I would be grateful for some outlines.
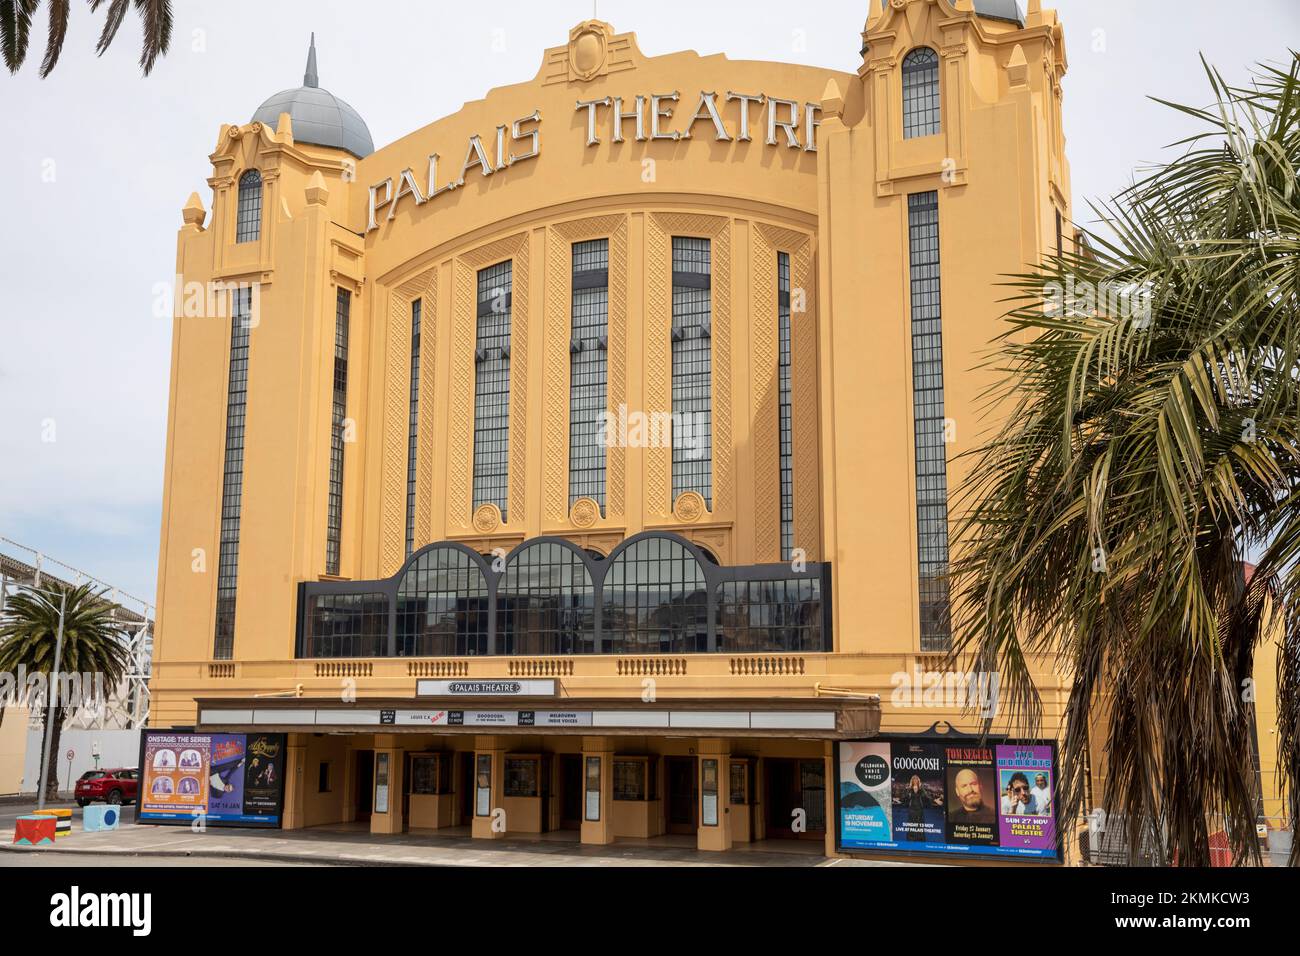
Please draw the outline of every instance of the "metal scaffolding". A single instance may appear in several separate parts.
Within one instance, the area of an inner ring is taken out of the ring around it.
[[[130,654],[127,673],[117,687],[106,690],[103,700],[95,706],[83,706],[70,716],[67,726],[89,729],[136,729],[146,725],[150,708],[149,679],[151,672],[154,626],[154,608],[152,604],[79,569],[0,535],[0,616],[11,596],[24,587],[41,588],[45,584],[73,586],[89,583],[106,592],[105,599],[109,601],[114,621],[121,629],[123,642]],[[40,726],[44,709],[33,701],[30,707],[31,726]]]

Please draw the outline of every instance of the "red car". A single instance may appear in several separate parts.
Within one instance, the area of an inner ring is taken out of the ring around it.
[[[86,771],[77,781],[75,787],[75,798],[78,806],[83,807],[92,802],[101,800],[114,805],[137,801],[139,774],[136,769],[117,768]]]

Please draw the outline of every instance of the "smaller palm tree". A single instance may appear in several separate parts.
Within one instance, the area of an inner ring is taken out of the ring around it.
[[[73,587],[56,583],[44,589],[27,588],[10,598],[0,619],[0,670],[16,674],[23,668],[30,674],[43,674],[51,692],[59,687],[59,676],[80,675],[102,675],[103,687],[114,688],[125,675],[130,655],[124,639],[125,631],[114,619],[114,606],[88,584]],[[61,729],[74,704],[60,692],[57,696],[53,724],[46,720],[45,735],[50,736],[49,761],[46,771],[45,798],[57,798],[57,766]],[[61,604],[63,608],[62,648],[57,674],[53,674]]]

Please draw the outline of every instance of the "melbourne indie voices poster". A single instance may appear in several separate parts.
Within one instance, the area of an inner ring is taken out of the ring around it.
[[[890,841],[892,837],[891,816],[892,805],[891,794],[890,744],[881,742],[841,743],[839,754],[839,795],[838,807],[841,838],[845,846],[863,846]]]

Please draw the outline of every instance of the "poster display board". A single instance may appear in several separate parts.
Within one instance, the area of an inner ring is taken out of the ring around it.
[[[188,824],[201,816],[206,824],[254,827],[280,827],[282,814],[285,734],[202,734],[147,730],[141,733],[140,771],[141,779],[136,822]]]
[[[981,737],[898,737],[837,743],[836,811],[837,845],[841,850],[1011,857],[1060,861],[1062,856],[1056,817],[1056,744]]]

